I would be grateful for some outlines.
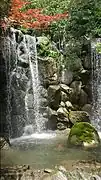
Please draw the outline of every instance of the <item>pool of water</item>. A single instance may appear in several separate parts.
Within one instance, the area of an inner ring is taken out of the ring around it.
[[[24,165],[22,164],[30,165],[34,168],[44,168],[49,167],[47,168],[52,168],[52,166],[64,164],[66,162],[71,163],[71,161],[84,160],[96,160],[101,162],[101,147],[94,149],[91,150],[78,148],[71,147],[73,148],[68,147],[67,142],[67,137],[62,134],[57,135],[54,133],[47,133],[37,134],[38,133],[27,136],[23,136],[19,138],[13,139],[11,139],[11,143],[12,145],[11,149],[1,151],[1,165],[5,166]]]

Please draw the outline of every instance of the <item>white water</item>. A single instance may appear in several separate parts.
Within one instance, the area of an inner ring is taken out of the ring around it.
[[[29,63],[31,78],[32,83],[33,97],[34,101],[33,102],[35,117],[36,131],[37,132],[41,132],[44,127],[44,122],[42,120],[42,116],[40,112],[40,107],[41,97],[40,92],[41,94],[41,89],[39,77],[38,66],[37,54],[36,43],[36,38],[28,35],[25,36],[25,37],[27,44],[27,50]],[[27,103],[26,106],[27,108]],[[27,98],[26,99],[27,101]]]
[[[11,117],[12,106],[11,105],[11,90],[12,74],[14,72],[11,72],[11,60],[12,62],[15,58],[15,63],[17,63],[16,50],[16,45],[15,32],[13,28],[11,28],[11,33],[9,38],[9,35],[7,35],[7,36],[4,40],[3,48],[2,53],[3,51],[3,56],[5,63],[6,68],[6,72],[7,88],[7,108],[6,117],[9,131],[10,136],[12,133]]]
[[[24,142],[25,143],[30,142],[34,143],[35,140],[46,140],[50,139],[48,140],[55,138],[56,137],[56,133],[51,132],[49,133],[40,133],[39,132],[29,135],[24,135],[18,138],[10,139],[10,142],[11,144],[19,142],[20,144],[20,142]]]
[[[93,104],[93,108],[92,113],[93,111],[92,122],[94,126],[95,126],[97,130],[101,132],[101,54],[98,54],[96,50],[96,44],[99,42],[101,42],[101,39],[98,39],[90,45],[93,47],[91,47],[92,51],[92,96]]]

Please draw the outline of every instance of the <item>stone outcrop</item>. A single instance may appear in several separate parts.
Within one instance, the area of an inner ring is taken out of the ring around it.
[[[69,114],[69,119],[72,124],[75,124],[77,122],[90,122],[89,114],[87,112],[83,111],[70,111]]]

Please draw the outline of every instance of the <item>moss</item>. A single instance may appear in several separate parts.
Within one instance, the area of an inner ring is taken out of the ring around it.
[[[38,52],[39,56],[46,57],[58,58],[59,56],[59,52],[54,49],[53,48],[51,43],[49,39],[48,38],[43,36],[40,41],[39,45],[38,46]]]
[[[97,142],[100,142],[100,140],[97,132],[95,128],[90,124],[86,122],[80,122],[78,123],[77,123],[72,127],[68,138],[68,142],[71,144],[78,145],[82,145],[83,142],[91,143],[92,141],[93,140]]]

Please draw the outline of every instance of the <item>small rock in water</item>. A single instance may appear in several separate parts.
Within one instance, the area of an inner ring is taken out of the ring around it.
[[[43,170],[45,171],[43,172],[48,173],[50,173],[54,170],[50,169],[47,168]]]

